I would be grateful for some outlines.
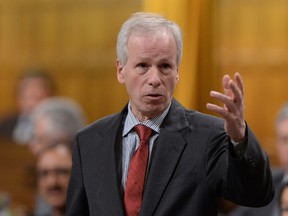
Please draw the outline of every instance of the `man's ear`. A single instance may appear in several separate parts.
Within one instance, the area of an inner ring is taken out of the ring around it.
[[[179,68],[177,68],[176,81],[177,84],[179,80]]]
[[[124,69],[122,65],[118,59],[117,59],[116,63],[117,73],[117,78],[119,83],[123,84],[125,82],[124,77]]]

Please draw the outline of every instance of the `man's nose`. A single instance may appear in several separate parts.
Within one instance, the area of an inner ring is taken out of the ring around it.
[[[149,85],[153,85],[151,86],[156,87],[160,85],[161,83],[161,79],[160,74],[161,76],[159,69],[156,67],[151,67],[149,73],[149,77],[148,79]]]

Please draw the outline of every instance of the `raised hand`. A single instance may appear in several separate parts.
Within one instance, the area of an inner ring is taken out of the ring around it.
[[[207,103],[207,109],[216,113],[223,117],[225,121],[225,130],[231,139],[233,141],[239,143],[245,139],[245,134],[246,126],[244,118],[244,85],[243,80],[240,74],[237,71],[234,75],[234,80],[228,75],[223,76],[223,81],[224,94],[216,91],[211,91],[210,96],[220,101],[224,104],[223,107],[219,106],[215,104]]]

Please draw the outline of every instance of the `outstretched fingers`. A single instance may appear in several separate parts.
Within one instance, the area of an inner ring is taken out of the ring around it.
[[[228,75],[224,75],[222,81],[224,92],[225,93],[221,93],[216,91],[211,91],[210,94],[211,97],[214,98],[223,103],[223,106],[215,105],[217,104],[207,103],[207,109],[216,113],[223,117],[225,121],[225,129],[228,134],[231,138],[236,140],[240,140],[244,137],[245,133],[244,107],[244,86],[242,78],[239,73],[235,73],[234,80]]]

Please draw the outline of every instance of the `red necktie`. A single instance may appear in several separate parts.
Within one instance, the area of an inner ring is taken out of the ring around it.
[[[137,133],[140,139],[140,144],[133,157],[130,163],[127,180],[126,184],[126,188],[124,198],[124,203],[127,215],[128,216],[138,216],[141,208],[143,194],[144,184],[148,159],[149,151],[149,145],[148,141],[152,133],[152,129],[144,125],[137,125],[133,128]]]

